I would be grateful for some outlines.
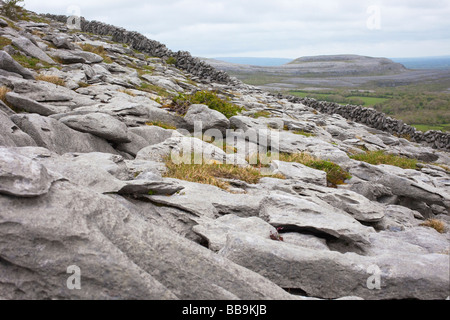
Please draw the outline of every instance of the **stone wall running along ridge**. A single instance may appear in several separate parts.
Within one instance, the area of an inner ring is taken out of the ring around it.
[[[149,39],[140,33],[133,31],[127,31],[126,29],[96,21],[88,21],[82,17],[81,20],[81,31],[93,34],[112,37],[112,41],[129,45],[134,49],[151,56],[161,58],[166,60],[170,57],[176,58],[175,66],[205,81],[216,82],[226,84],[232,84],[233,80],[226,72],[218,70],[197,58],[192,56],[189,52],[183,51],[173,52],[164,45],[157,41]],[[45,14],[46,17],[59,22],[67,22],[68,17],[63,15],[59,15]]]

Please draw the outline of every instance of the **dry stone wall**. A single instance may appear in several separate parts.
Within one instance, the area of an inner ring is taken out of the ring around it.
[[[233,80],[226,72],[218,70],[197,58],[192,56],[189,52],[183,51],[173,52],[164,45],[157,41],[149,39],[140,33],[133,31],[127,31],[126,29],[96,21],[88,21],[81,17],[80,23],[82,32],[92,33],[97,35],[110,36],[112,41],[129,45],[134,49],[151,56],[161,58],[166,60],[170,57],[176,58],[175,66],[205,81],[212,81],[227,84],[232,84]],[[55,15],[47,14],[46,17],[61,22],[67,22],[68,17],[63,15]]]

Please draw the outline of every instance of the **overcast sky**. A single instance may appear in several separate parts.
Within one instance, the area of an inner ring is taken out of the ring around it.
[[[210,57],[264,57],[297,58],[303,56],[330,54],[357,54],[380,57],[412,57],[450,55],[450,0],[317,0],[313,1],[291,0],[154,0],[147,1],[122,0],[25,0],[25,8],[40,13],[66,14],[78,11],[88,20],[97,20],[125,28],[131,31],[137,31],[164,44],[173,51],[182,50],[189,51],[193,56]]]

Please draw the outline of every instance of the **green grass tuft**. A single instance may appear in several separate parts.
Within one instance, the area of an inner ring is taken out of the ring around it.
[[[205,91],[199,91],[194,94],[190,95],[179,94],[178,96],[173,99],[174,109],[178,109],[181,110],[180,115],[187,110],[187,106],[194,104],[205,104],[211,109],[215,110],[223,114],[228,118],[230,118],[237,115],[245,109],[235,105],[226,100],[221,99],[215,92]]]
[[[329,187],[336,187],[339,185],[345,184],[345,181],[352,178],[350,174],[338,165],[332,162],[318,159],[308,153],[295,153],[297,154],[280,153],[278,156],[280,161],[287,162],[294,162],[302,164],[308,167],[323,171],[327,173],[327,182]]]
[[[369,151],[363,154],[354,155],[350,157],[352,159],[365,162],[374,165],[378,165],[383,164],[395,166],[405,169],[416,169],[418,161],[415,159],[411,159],[404,157],[393,155],[387,154],[383,151]]]

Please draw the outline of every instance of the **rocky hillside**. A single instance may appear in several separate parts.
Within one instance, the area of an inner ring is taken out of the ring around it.
[[[0,21],[0,95],[0,273],[0,299],[333,299],[354,297],[365,299],[445,299],[449,297],[450,183],[450,154],[349,120],[337,114],[321,113],[303,103],[274,95],[236,80],[184,52],[173,53],[162,45],[133,32],[95,22],[83,21],[82,30],[69,30],[61,17],[44,17],[29,13],[27,20],[13,21],[4,16]],[[188,156],[187,163],[176,162],[177,150]],[[217,138],[227,131],[227,141]],[[201,124],[200,134],[193,132]]]

